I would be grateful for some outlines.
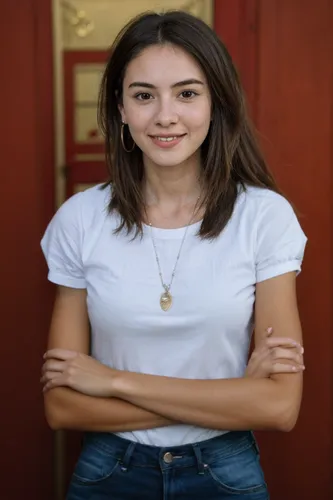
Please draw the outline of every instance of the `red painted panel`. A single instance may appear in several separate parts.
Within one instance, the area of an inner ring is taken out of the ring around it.
[[[52,498],[51,472],[52,434],[47,428],[44,418],[41,390],[39,382],[42,354],[45,348],[47,330],[50,316],[52,293],[45,280],[45,267],[39,247],[39,242],[43,229],[53,210],[53,171],[52,60],[50,0],[21,0],[19,9],[12,0],[2,0],[1,5],[1,14],[6,21],[1,25],[1,63],[3,69],[0,82],[1,103],[0,126],[1,147],[0,158],[2,169],[0,205],[2,240],[0,251],[1,273],[1,361],[0,365],[1,421],[0,433],[1,449],[1,497],[6,500],[20,500],[24,498],[43,500]]]
[[[242,46],[241,47],[242,41],[240,29],[242,13],[242,0],[217,0],[214,5],[214,29],[221,38],[228,48],[236,64],[239,64],[241,58]]]
[[[241,76],[242,83],[246,91],[247,99],[252,116],[256,115],[256,103],[257,99],[256,92],[257,79],[256,68],[257,56],[256,58],[257,42],[258,0],[219,0],[215,2],[214,13],[214,28],[216,32],[227,47]]]
[[[332,402],[333,398],[332,305],[333,294],[332,279],[332,238],[333,234],[332,213],[332,120],[333,60],[332,56],[333,4],[325,0],[304,0],[300,2],[261,0],[260,13],[259,58],[259,89],[258,126],[267,138],[263,142],[269,159],[282,187],[294,203],[300,214],[300,220],[309,238],[303,274],[298,280],[299,303],[303,325],[306,359],[304,398],[299,422],[295,430],[289,435],[265,436],[262,440],[262,449],[269,482],[272,486],[272,500],[303,498],[319,498],[325,500],[332,499],[332,439],[333,423]]]

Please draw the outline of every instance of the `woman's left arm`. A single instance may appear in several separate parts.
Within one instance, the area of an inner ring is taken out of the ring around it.
[[[245,378],[202,380],[184,379],[142,374],[115,370],[104,365],[92,358],[73,351],[56,349],[46,352],[43,377],[44,391],[59,386],[67,386],[77,391],[93,396],[118,398],[160,415],[170,420],[210,428],[225,430],[273,430],[290,431],[295,425],[299,411],[302,391],[302,374],[299,370],[293,373],[275,374],[267,378]],[[259,282],[256,286],[255,319],[255,347],[260,346],[268,326],[273,327],[273,336],[290,339],[290,349],[297,349],[302,341],[301,329],[296,298],[295,271]]]
[[[245,378],[209,380],[190,380],[121,372],[117,372],[111,379],[111,389],[114,396],[174,420],[209,428],[235,430],[251,429],[256,430],[266,429],[288,431],[294,427],[299,413],[302,391],[302,373],[280,374],[264,379],[249,379]],[[274,335],[291,338],[302,344],[302,336],[296,297],[296,273],[291,272],[258,283],[256,287],[255,322],[255,345],[262,341],[258,332],[264,332],[268,325],[273,327]]]

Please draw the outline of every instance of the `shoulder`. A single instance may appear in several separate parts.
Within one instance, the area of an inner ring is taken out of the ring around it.
[[[93,231],[102,225],[108,213],[108,206],[111,194],[110,186],[103,189],[103,185],[96,185],[96,186],[75,194],[66,200],[59,208],[48,225],[44,234],[42,241],[42,246],[49,245],[54,242],[71,241],[78,245],[82,243],[84,238],[85,233]]]
[[[291,271],[300,271],[307,239],[301,227],[295,212],[290,202],[283,196],[268,189],[253,187],[248,187],[239,193],[238,205],[247,230],[252,236],[257,276],[257,282]]]
[[[242,219],[248,221],[248,230],[261,232],[271,226],[275,226],[277,231],[280,227],[282,232],[289,224],[299,225],[298,219],[291,203],[282,195],[266,188],[247,186],[244,188],[240,187],[238,198],[236,204],[236,209]]]
[[[108,213],[108,207],[111,195],[111,190],[110,186],[104,187],[100,184],[86,190],[75,194],[66,200],[59,208],[53,217],[48,227],[48,230],[55,229],[71,232],[73,231],[77,234],[98,226],[101,221],[103,223]]]
[[[269,189],[250,186],[246,186],[245,188],[239,187],[239,203],[243,205],[243,209],[259,216],[268,211],[273,211],[282,212],[283,215],[291,216],[294,212],[291,204],[284,196]]]
[[[240,234],[247,236],[247,241],[251,243],[251,248],[253,248],[255,261],[262,271],[257,277],[259,281],[268,276],[272,277],[277,270],[291,268],[299,271],[307,239],[290,202],[283,196],[271,190],[257,187],[246,186],[245,188],[240,187],[235,209],[238,230]]]
[[[281,236],[288,228],[292,228],[295,235],[301,235],[302,231],[301,227],[294,209],[292,205],[284,196],[269,189],[249,186],[244,189],[240,189],[238,204],[242,212],[242,216],[250,222],[251,220],[251,228],[259,235],[267,232],[272,235]]]
[[[110,188],[101,189],[100,185],[76,194],[71,197],[64,202],[53,217],[48,226],[41,241],[41,246],[49,268],[49,279],[56,284],[76,288],[86,288],[83,264],[84,253],[87,245],[91,245],[93,240],[103,224],[108,212],[108,202],[110,198]],[[89,237],[85,236],[89,233]]]
[[[61,205],[56,214],[60,218],[80,218],[84,221],[95,217],[102,216],[107,212],[110,199],[110,195],[111,191],[108,185],[105,189],[102,184],[100,184],[75,194],[69,198]]]

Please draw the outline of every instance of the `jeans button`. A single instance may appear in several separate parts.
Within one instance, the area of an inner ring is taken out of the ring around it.
[[[168,464],[172,463],[173,459],[172,453],[168,452],[164,454],[163,459],[166,464]]]

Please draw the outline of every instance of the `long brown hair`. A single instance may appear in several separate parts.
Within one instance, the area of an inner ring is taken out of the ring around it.
[[[142,182],[144,173],[142,151],[137,147],[130,153],[125,151],[121,143],[121,116],[117,106],[122,100],[122,89],[125,72],[129,62],[139,55],[143,50],[152,45],[171,44],[181,47],[195,59],[204,72],[209,86],[212,103],[212,119],[209,131],[201,147],[202,168],[201,173],[201,180],[205,190],[205,195],[202,201],[205,211],[199,234],[203,238],[215,238],[220,234],[231,217],[240,185],[246,189],[247,185],[265,188],[280,192],[263,158],[250,121],[247,114],[244,93],[236,70],[227,49],[212,29],[201,20],[185,12],[179,11],[172,11],[162,14],[146,13],[134,18],[118,35],[111,49],[111,53],[103,76],[99,101],[99,123],[105,136],[107,165],[112,183],[109,211],[117,210],[121,217],[121,222],[117,230],[127,229],[130,233],[134,228],[137,234],[142,233],[142,217],[144,213],[144,202],[142,190]],[[125,135],[126,144],[131,144],[131,138]],[[111,181],[104,186],[111,186]]]

